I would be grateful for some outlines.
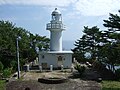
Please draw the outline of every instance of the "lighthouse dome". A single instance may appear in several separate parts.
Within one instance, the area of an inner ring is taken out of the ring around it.
[[[57,9],[56,7],[55,9],[52,13],[53,16],[57,14],[61,14],[62,13],[58,10]]]

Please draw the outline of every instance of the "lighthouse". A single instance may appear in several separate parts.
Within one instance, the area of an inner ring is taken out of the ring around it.
[[[57,8],[55,8],[55,10],[52,12],[51,17],[52,15],[50,23],[48,23],[46,29],[50,31],[50,51],[62,51],[62,31],[65,30],[65,27],[62,22],[62,17],[61,12],[57,10]]]
[[[39,65],[43,67],[44,68],[50,68],[51,64],[54,68],[58,68],[62,66],[65,68],[70,68],[72,64],[72,51],[63,51],[62,48],[62,33],[65,29],[65,26],[62,21],[62,15],[60,11],[56,8],[55,9],[52,13],[51,15],[51,19],[49,23],[47,23],[46,27],[47,28],[45,29],[50,31],[50,51],[40,51],[39,54]]]

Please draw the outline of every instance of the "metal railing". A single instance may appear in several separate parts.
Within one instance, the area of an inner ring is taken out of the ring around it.
[[[65,29],[65,25],[58,23],[48,23],[47,26],[47,30],[54,29]]]

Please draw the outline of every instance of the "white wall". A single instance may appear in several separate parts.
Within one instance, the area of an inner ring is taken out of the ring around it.
[[[41,65],[43,63],[47,63],[48,68],[47,66],[48,69],[50,66],[51,65],[53,65],[54,68],[57,68],[58,66],[58,56],[62,56],[63,58],[63,64],[64,68],[71,68],[72,62],[72,55],[70,52],[69,54],[65,53],[58,54],[56,53],[41,53],[39,56],[39,64]],[[44,55],[44,58],[41,57]]]
[[[72,62],[72,54],[65,54],[65,59],[63,63],[63,67],[64,65],[66,68],[68,68],[66,67],[71,68]]]
[[[61,30],[59,31],[51,31],[50,42],[50,51],[62,51],[62,31]]]

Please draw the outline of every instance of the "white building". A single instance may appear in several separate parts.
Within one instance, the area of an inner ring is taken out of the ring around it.
[[[62,17],[61,12],[57,10],[57,8],[55,8],[55,9],[52,13],[52,15],[51,13],[52,17],[50,23],[47,24],[46,29],[50,31],[50,51],[43,51],[39,52],[39,64],[44,68],[50,68],[50,65],[53,65],[54,68],[58,68],[61,67],[62,64],[64,68],[70,68],[72,64],[72,51],[62,51],[62,31],[66,30],[65,29],[65,27],[62,22]]]

